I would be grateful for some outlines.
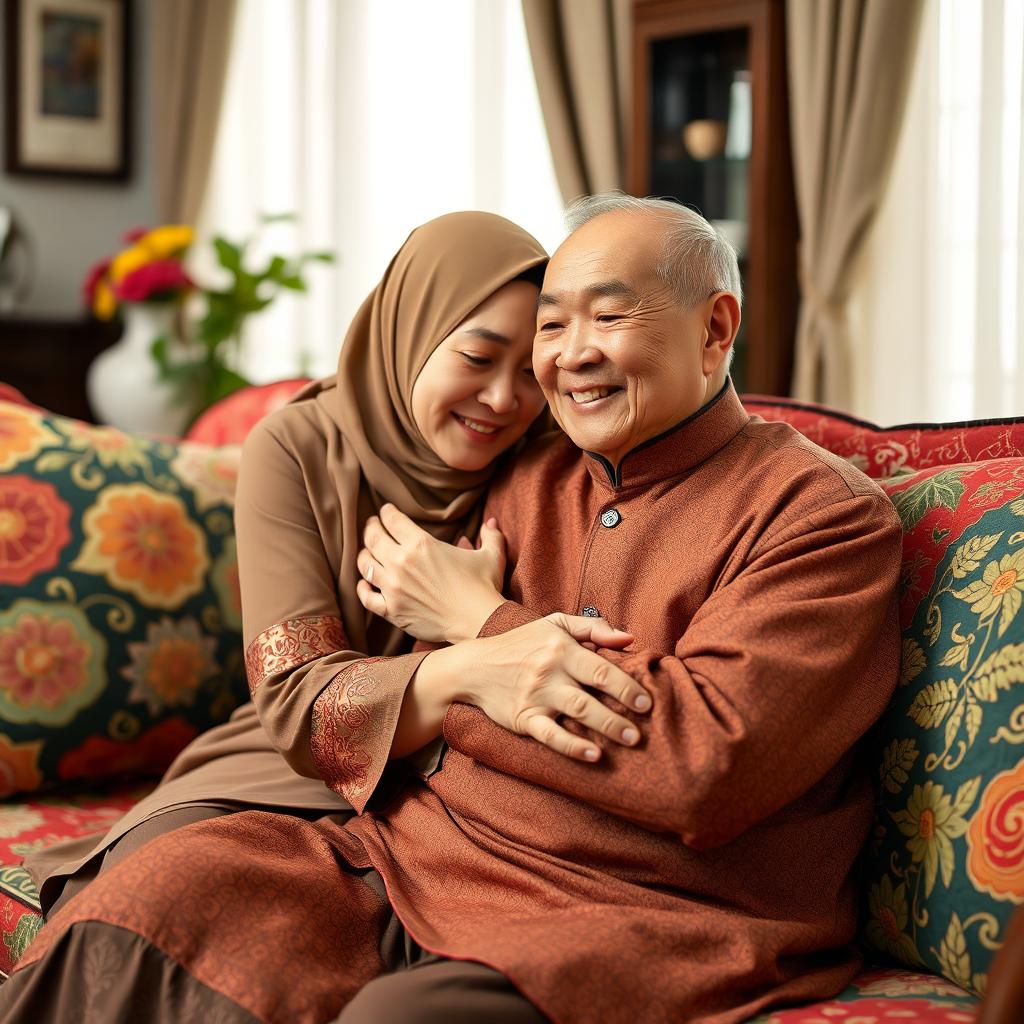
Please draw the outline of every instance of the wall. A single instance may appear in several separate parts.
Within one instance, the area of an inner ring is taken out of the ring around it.
[[[149,13],[154,0],[132,0],[133,36],[131,178],[127,183],[101,183],[7,175],[0,164],[0,205],[11,207],[23,230],[30,236],[35,254],[35,270],[32,289],[19,313],[26,312],[54,316],[81,312],[80,284],[90,264],[118,249],[122,232],[131,226],[155,224],[156,202],[149,112],[151,96]],[[5,82],[4,53],[4,23],[0,18],[0,83]],[[0,140],[4,139],[3,110],[0,103]]]

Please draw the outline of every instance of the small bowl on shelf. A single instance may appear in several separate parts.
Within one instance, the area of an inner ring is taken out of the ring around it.
[[[703,162],[720,155],[724,152],[727,135],[727,122],[709,119],[692,120],[684,126],[682,133],[683,142],[687,152],[695,160]]]

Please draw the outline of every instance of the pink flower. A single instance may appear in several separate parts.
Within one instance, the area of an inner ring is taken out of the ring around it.
[[[88,307],[92,307],[96,288],[99,283],[106,275],[112,261],[108,258],[97,262],[91,267],[87,274],[82,287],[82,295],[85,303]]]
[[[0,634],[0,665],[5,701],[16,705],[53,710],[89,686],[91,647],[76,631],[74,623],[65,618],[52,618],[26,613]]]
[[[131,301],[140,302],[159,297],[171,298],[176,293],[193,287],[193,283],[180,263],[175,260],[160,260],[143,265],[128,273],[115,287],[115,292],[119,301]]]

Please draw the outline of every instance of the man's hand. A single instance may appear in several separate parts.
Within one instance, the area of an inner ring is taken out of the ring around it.
[[[418,639],[429,642],[456,642],[474,637],[503,599],[501,593],[506,561],[504,537],[492,519],[481,530],[481,547],[451,545],[437,540],[392,505],[386,503],[378,516],[370,517],[364,529],[364,549],[358,554],[357,565],[363,579],[357,583],[357,594],[364,607]]]
[[[632,635],[613,628],[602,619],[556,613],[497,636],[469,641],[428,656],[427,660],[443,658],[435,667],[464,674],[456,700],[478,706],[492,720],[510,731],[531,737],[555,751],[575,759],[592,762],[600,758],[600,747],[560,726],[556,720],[564,715],[613,741],[631,747],[641,738],[634,724],[599,701],[588,689],[601,690],[627,707],[642,712],[651,710],[652,696],[628,674],[582,644],[621,649],[633,641]]]

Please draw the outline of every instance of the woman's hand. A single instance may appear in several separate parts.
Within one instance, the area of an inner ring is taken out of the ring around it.
[[[565,729],[556,720],[564,715],[617,743],[632,747],[641,738],[634,724],[589,693],[587,688],[601,691],[634,711],[647,712],[653,706],[650,694],[626,672],[582,645],[586,643],[619,650],[633,641],[632,635],[611,627],[602,619],[556,613],[497,636],[469,641],[429,654],[419,668],[427,676],[458,681],[453,700],[478,706],[491,720],[513,732],[530,736],[555,751],[575,759],[592,762],[601,757],[598,745]]]
[[[356,593],[364,607],[418,639],[430,642],[454,642],[475,637],[490,615],[504,602],[501,593],[506,562],[504,538],[492,518],[481,530],[481,547],[451,545],[437,540],[392,505],[385,504],[378,517],[370,517],[364,529],[364,547],[356,561],[363,579],[357,583]]]

